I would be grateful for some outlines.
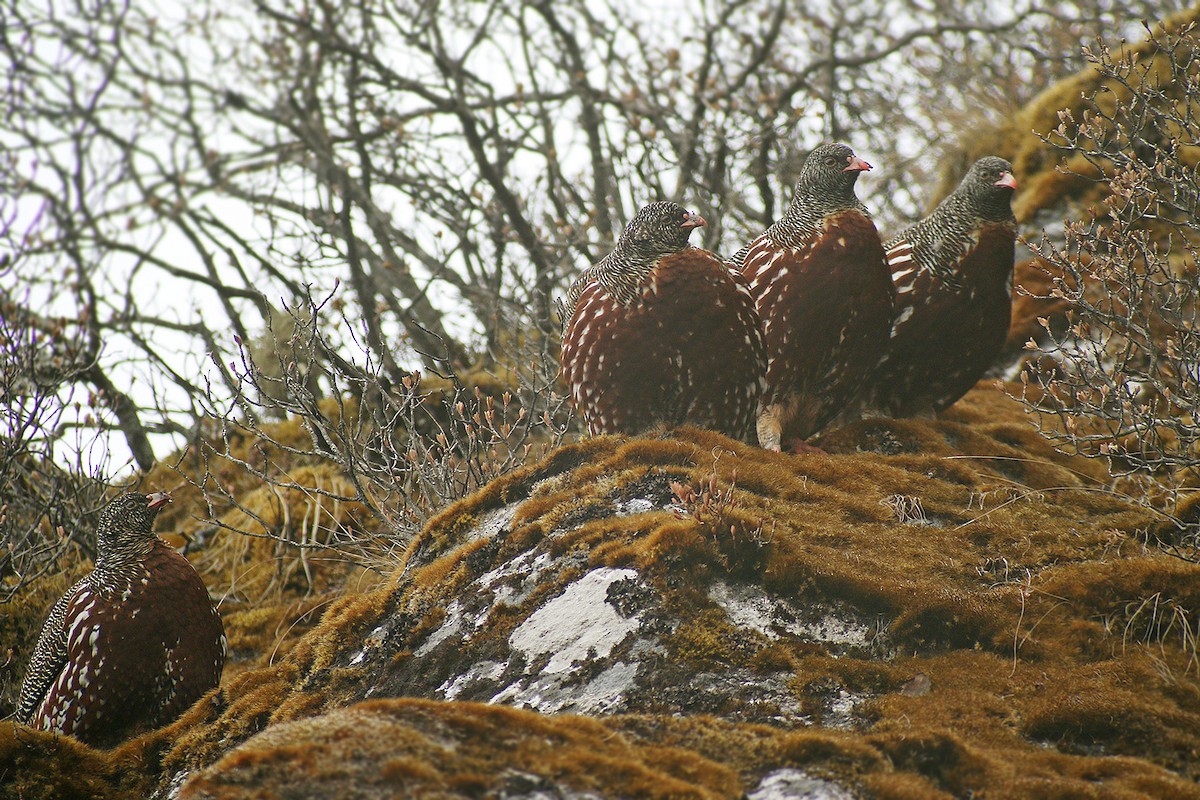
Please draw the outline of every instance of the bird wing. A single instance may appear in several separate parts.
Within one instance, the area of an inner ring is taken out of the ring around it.
[[[726,267],[735,272],[740,273],[744,266],[746,258],[750,251],[750,245],[745,245],[730,258],[725,260]]]
[[[23,724],[30,724],[43,701],[66,664],[68,635],[67,620],[73,616],[72,607],[87,578],[78,582],[54,604],[42,628],[33,654],[30,659],[20,692],[17,705],[16,719]]]
[[[579,299],[588,285],[593,279],[597,264],[584,269],[570,286],[565,301],[560,300],[558,304],[562,328],[562,332],[564,336],[571,320],[574,315]]]
[[[907,322],[915,310],[913,293],[920,270],[914,259],[913,245],[909,240],[902,238],[891,241],[886,250],[887,265],[891,275],[894,293],[894,313],[891,337],[895,338],[899,329]]]

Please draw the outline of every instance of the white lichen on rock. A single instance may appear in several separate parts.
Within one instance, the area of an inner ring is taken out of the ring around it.
[[[825,644],[836,655],[851,649],[879,649],[879,626],[869,624],[850,608],[835,606],[827,602],[805,608],[769,594],[759,586],[716,581],[709,588],[709,598],[721,608],[732,623],[740,627],[754,630],[772,641],[788,635]]]
[[[637,571],[630,569],[599,568],[588,573],[568,587],[561,595],[545,604],[526,619],[509,637],[509,646],[522,653],[530,663],[545,653],[552,656],[541,672],[551,674],[565,671],[575,663],[590,656],[606,657],[615,645],[638,628],[638,616],[623,618],[607,600],[608,588],[618,581],[637,577]]]
[[[832,782],[811,776],[801,770],[786,768],[770,773],[763,778],[757,787],[745,796],[750,800],[854,800],[854,795],[844,788]]]

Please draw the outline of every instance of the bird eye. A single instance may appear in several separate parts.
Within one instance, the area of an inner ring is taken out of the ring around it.
[[[825,159],[825,163],[829,165],[833,165],[837,163],[837,158],[830,156]]]

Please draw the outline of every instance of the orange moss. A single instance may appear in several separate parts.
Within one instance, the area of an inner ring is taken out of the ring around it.
[[[333,603],[314,630],[313,635],[308,636],[298,643],[293,660],[299,660],[308,670],[324,670],[335,662],[347,649],[364,646],[368,640],[368,634],[388,608],[393,598],[392,591],[384,589],[370,593],[349,595]]]
[[[440,595],[452,594],[468,576],[463,564],[472,554],[488,544],[486,540],[480,539],[456,549],[413,572],[409,577],[414,587],[437,587]]]
[[[606,796],[669,797],[731,797],[740,790],[740,781],[733,771],[688,751],[631,742],[601,722],[577,717],[547,717],[504,707],[409,700],[367,702],[322,717],[272,728],[192,779],[180,798],[220,797],[239,786],[256,785],[265,790],[303,779],[316,794],[328,792],[329,781],[352,781],[362,797],[389,797],[402,788],[406,795],[450,789],[470,794],[498,791],[515,773],[576,791],[597,791]],[[326,769],[313,769],[314,759]],[[336,763],[339,768],[333,773],[327,768]],[[389,767],[379,770],[381,760]]]
[[[70,739],[6,723],[0,726],[0,796],[30,800],[70,800],[74,798],[115,799],[145,795],[149,787],[149,775],[141,769],[136,759],[93,749]]]
[[[694,664],[701,669],[709,669],[715,664],[727,664],[737,666],[748,666],[763,644],[761,639],[731,624],[719,609],[711,609],[694,615],[668,638],[668,647],[673,658]]]
[[[945,175],[937,194],[942,198],[951,191],[974,160],[985,155],[1001,155],[1011,161],[1020,187],[1014,200],[1014,210],[1019,221],[1028,223],[1042,209],[1062,208],[1064,217],[1066,204],[1082,212],[1103,198],[1103,185],[1089,178],[1097,177],[1096,168],[1080,156],[1066,157],[1038,138],[1051,136],[1061,123],[1059,112],[1067,109],[1075,120],[1081,120],[1088,105],[1085,98],[1094,94],[1099,105],[1110,112],[1117,103],[1129,99],[1129,90],[1114,81],[1102,82],[1096,69],[1089,67],[1077,74],[1051,85],[996,131],[973,131],[970,139],[963,142],[961,152],[950,162],[956,166]],[[1121,48],[1138,62],[1138,74],[1144,73],[1152,85],[1166,78],[1165,86],[1169,95],[1173,85],[1165,71],[1165,56],[1154,44],[1142,41],[1120,44]],[[1177,30],[1200,19],[1200,8],[1192,8],[1177,14],[1161,23],[1167,30]],[[1136,86],[1138,76],[1131,80]]]
[[[392,581],[333,601],[302,639],[235,675],[176,724],[127,745],[122,758],[140,754],[150,782],[227,756],[230,746],[264,730],[246,752],[273,752],[273,758],[237,755],[196,784],[221,796],[224,779],[272,781],[289,767],[332,782],[372,768],[384,795],[401,779],[440,791],[487,792],[500,763],[582,790],[610,793],[737,796],[771,770],[787,765],[883,796],[959,796],[975,790],[1002,797],[1079,791],[1100,774],[1107,792],[1173,791],[1194,774],[1200,717],[1191,656],[1167,618],[1149,615],[1148,597],[1194,621],[1200,592],[1196,566],[1147,550],[1136,535],[1153,521],[1147,512],[1101,491],[1098,465],[1057,453],[1030,430],[1019,404],[986,383],[936,420],[866,421],[825,437],[828,454],[774,455],[695,428],[661,433],[650,439],[597,438],[562,450],[447,509],[419,536]],[[532,546],[560,561],[513,605],[496,604],[476,638],[498,647],[532,611],[593,565],[635,567],[673,624],[662,636],[664,668],[721,675],[733,669],[783,676],[801,709],[826,690],[853,693],[864,730],[788,732],[709,718],[649,716],[573,722],[577,739],[564,739],[559,720],[490,707],[402,700],[329,713],[361,696],[364,681],[399,692],[350,656],[391,648],[365,661],[397,670],[421,667],[412,651],[445,619],[443,607],[473,581]],[[882,632],[878,645],[842,653],[792,635],[772,640],[734,623],[708,595],[713,579],[748,585],[800,610],[839,604]],[[702,488],[712,476],[731,504],[699,520],[663,508],[678,501],[670,482]],[[238,640],[268,642],[290,617],[245,611],[234,631]],[[507,535],[480,538],[474,525],[505,502],[518,503]],[[636,498],[650,498],[650,510],[623,517],[614,512]],[[918,672],[930,681],[927,693],[903,691]],[[919,511],[897,512],[896,497],[919,501]],[[373,749],[376,735],[397,743],[386,755]],[[438,749],[448,730],[458,749]],[[1108,724],[1126,710],[1130,726]]]

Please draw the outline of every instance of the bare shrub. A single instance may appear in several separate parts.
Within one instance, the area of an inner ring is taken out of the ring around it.
[[[174,468],[186,481],[200,490],[206,506],[203,516],[212,526],[297,547],[296,556],[312,550],[386,573],[395,564],[398,553],[429,518],[454,501],[559,446],[572,425],[565,399],[554,391],[558,365],[554,343],[536,335],[512,341],[502,358],[488,357],[469,369],[458,368],[444,355],[429,357],[443,368],[404,373],[396,383],[363,346],[358,360],[345,359],[343,347],[310,321],[326,311],[325,304],[311,300],[309,308],[293,310],[290,322],[277,327],[287,338],[260,337],[253,346],[242,342],[239,361],[226,365],[242,387],[232,404],[217,406],[218,393],[208,395],[214,424]],[[303,497],[311,512],[290,514],[286,498],[269,504],[268,512],[248,501],[242,487],[248,482],[281,498],[284,492]],[[320,503],[362,508],[362,515],[321,513]],[[343,327],[354,339],[354,322],[343,318]],[[267,420],[286,419],[291,428]]]
[[[77,440],[71,436],[82,430],[62,424],[64,402],[76,402],[72,397],[70,375],[88,367],[79,357],[83,350],[81,343],[67,335],[70,327],[63,322],[21,313],[20,308],[0,293],[0,404],[5,422],[0,431],[0,605],[8,603],[26,587],[48,573],[59,571],[66,555],[78,559],[94,556],[94,543],[88,534],[106,488],[92,473],[104,469],[85,460],[97,436],[94,431]],[[91,413],[101,413],[95,395],[78,402]],[[67,386],[65,398],[59,391]]]
[[[310,288],[328,294],[354,319],[358,340],[337,350],[344,359],[363,348],[394,385],[411,369],[445,369],[421,354],[440,354],[461,371],[475,352],[501,347],[517,320],[551,333],[550,300],[609,248],[632,211],[651,199],[682,199],[709,218],[706,246],[729,252],[771,223],[786,203],[807,150],[823,138],[848,138],[880,165],[870,202],[881,218],[894,224],[921,215],[945,148],[962,125],[1003,118],[1047,81],[1076,69],[1079,37],[1121,31],[1130,20],[1179,8],[1182,0],[1074,0],[1052,6],[1021,0],[1000,13],[984,0],[897,3],[895,13],[879,14],[878,3],[856,0],[826,10],[775,0],[701,3],[665,31],[655,12],[624,0],[378,3],[196,2],[149,7],[126,0],[98,0],[80,8],[0,0],[0,63],[5,114],[0,117],[0,207],[17,210],[0,225],[0,251],[18,259],[0,270],[0,287],[19,291],[33,309],[85,322],[94,359],[73,379],[111,403],[110,440],[126,443],[143,471],[195,432],[209,403],[197,399],[210,388],[228,404],[242,388],[225,365],[240,358],[238,346],[304,303]]]
[[[1104,80],[1104,87],[1091,96],[1081,119],[1062,111],[1060,126],[1046,140],[1065,156],[1064,170],[1078,179],[1102,184],[1104,198],[1090,218],[1069,223],[1062,245],[1045,238],[1035,248],[1052,279],[1048,297],[1069,302],[1067,330],[1053,332],[1048,345],[1027,344],[1041,354],[1024,375],[1023,400],[1037,416],[1041,432],[1066,450],[1106,459],[1113,476],[1151,476],[1168,490],[1178,486],[1200,462],[1200,286],[1197,255],[1200,242],[1200,183],[1196,169],[1200,146],[1200,41],[1192,24],[1178,30],[1150,29],[1151,56],[1138,59],[1100,43],[1084,52]]]

